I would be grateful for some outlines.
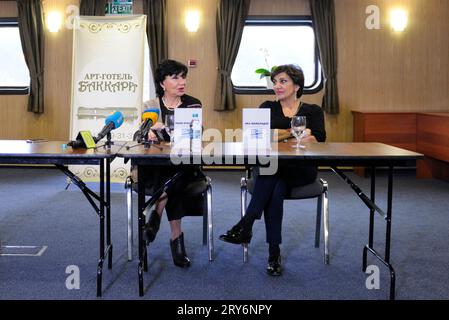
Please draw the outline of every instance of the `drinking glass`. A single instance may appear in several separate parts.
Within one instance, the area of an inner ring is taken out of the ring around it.
[[[168,130],[170,137],[170,142],[171,144],[174,140],[174,114],[166,114],[165,119],[165,125]]]
[[[305,148],[305,146],[301,144],[302,135],[306,129],[306,117],[304,116],[293,116],[291,120],[291,132],[296,139],[297,143],[291,147],[295,148]]]

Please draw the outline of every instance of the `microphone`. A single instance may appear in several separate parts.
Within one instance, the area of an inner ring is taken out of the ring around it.
[[[124,117],[122,113],[118,111],[116,111],[116,112],[109,116],[105,119],[105,125],[104,127],[97,136],[98,137],[94,137],[94,139],[95,143],[99,141],[113,130],[118,128],[122,125],[124,121]]]
[[[121,112],[117,111],[116,112],[109,116],[105,119],[105,126],[100,132],[97,137],[93,137],[94,142],[96,143],[99,141],[111,131],[119,127],[123,124],[124,120],[123,114]],[[77,139],[78,140],[71,141],[66,144],[74,149],[81,148],[86,148],[86,145],[83,140]]]
[[[158,119],[160,114],[160,110],[156,108],[149,108],[151,109],[146,109],[142,114],[142,121],[149,119],[153,122],[153,124],[157,122]]]
[[[76,139],[78,140],[71,141],[67,143],[67,146],[71,146],[74,149],[82,148],[86,148],[86,146],[84,142],[85,141],[80,140]]]
[[[137,140],[139,143],[143,141],[147,140],[148,134],[150,129],[157,121],[159,117],[159,109],[152,108],[150,109],[146,109],[142,114],[142,122],[140,128],[137,133]]]
[[[68,146],[74,148],[72,149],[86,148],[86,145],[83,140],[80,140],[76,139],[78,140],[69,141],[67,144]]]

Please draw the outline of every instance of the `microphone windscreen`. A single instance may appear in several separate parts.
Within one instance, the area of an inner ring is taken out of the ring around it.
[[[120,127],[123,123],[124,121],[124,117],[122,113],[118,111],[116,111],[105,119],[105,123],[106,125],[112,122],[114,125],[114,129],[116,129]]]
[[[151,120],[153,124],[156,123],[159,117],[159,109],[146,109],[142,114],[142,121],[149,119]]]

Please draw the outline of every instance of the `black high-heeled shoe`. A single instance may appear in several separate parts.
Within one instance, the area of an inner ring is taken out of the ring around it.
[[[157,210],[153,210],[150,215],[148,223],[147,222],[144,226],[143,233],[143,239],[146,243],[147,245],[152,242],[153,242],[159,229],[160,225],[161,219],[159,215],[156,211]]]
[[[268,261],[268,265],[266,271],[268,275],[273,276],[280,276],[282,275],[281,256],[279,255],[272,255],[274,256],[269,256]]]
[[[191,262],[190,261],[185,250],[184,240],[183,233],[181,233],[181,235],[177,238],[173,240],[170,240],[170,245],[173,261],[176,266],[183,268],[189,267]]]
[[[244,228],[245,227],[239,225],[235,225],[225,234],[220,235],[219,239],[226,242],[234,244],[241,244],[250,243],[252,236],[252,230],[250,229],[248,230]]]

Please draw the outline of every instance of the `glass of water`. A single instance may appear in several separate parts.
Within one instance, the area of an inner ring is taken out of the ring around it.
[[[167,129],[170,136],[170,143],[173,143],[174,139],[174,114],[166,114],[165,117],[165,125]]]
[[[291,147],[295,148],[305,148],[305,146],[301,144],[301,140],[304,132],[306,129],[306,117],[304,116],[293,116],[291,120],[291,132],[296,139],[297,143]]]

